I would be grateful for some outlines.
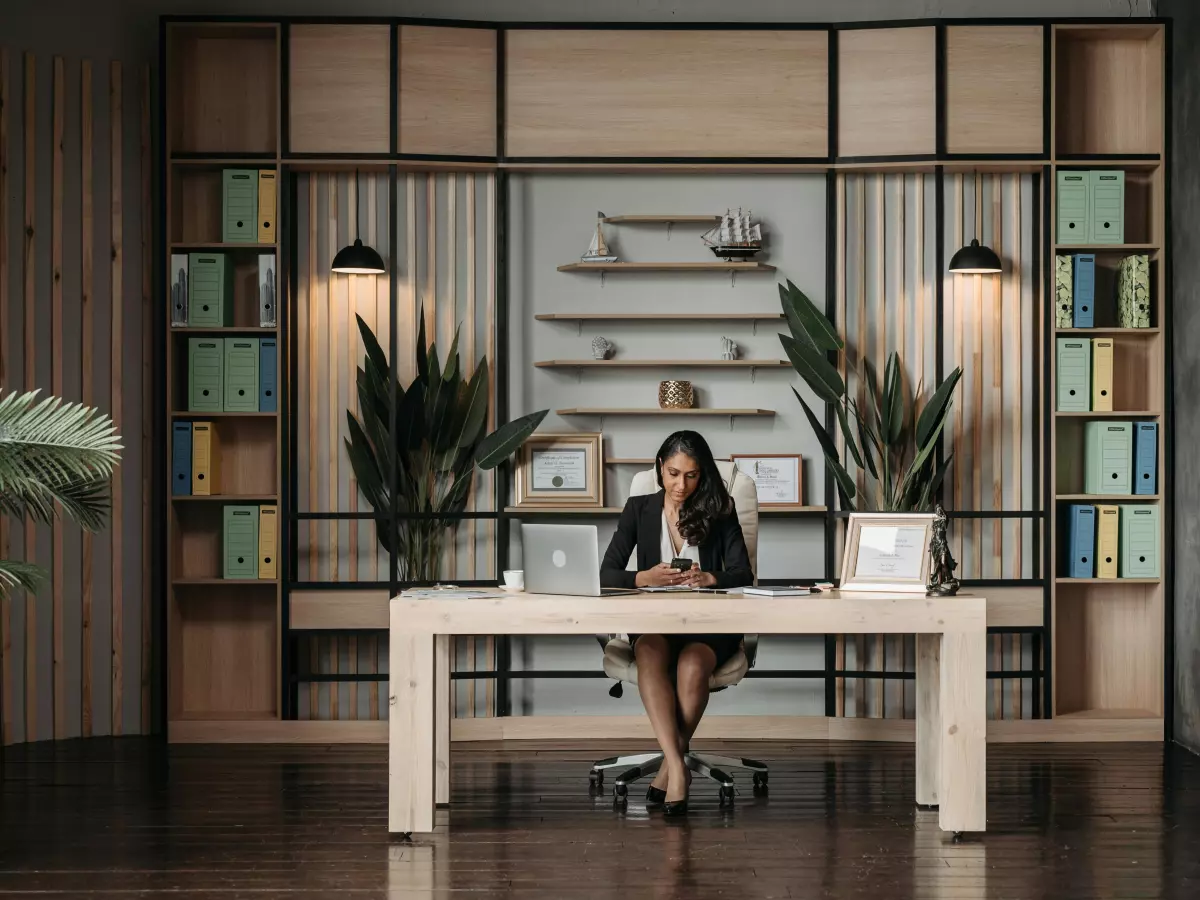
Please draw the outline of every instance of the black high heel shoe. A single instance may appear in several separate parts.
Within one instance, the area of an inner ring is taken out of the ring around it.
[[[686,798],[680,801],[664,801],[663,810],[663,814],[664,818],[681,818],[686,816],[688,811],[688,800]]]
[[[666,794],[665,790],[656,788],[651,785],[647,788],[646,797],[647,806],[660,806],[664,804]]]

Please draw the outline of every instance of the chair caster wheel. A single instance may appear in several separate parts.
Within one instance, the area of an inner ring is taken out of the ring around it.
[[[951,841],[955,844],[959,844],[963,843],[964,839],[964,833],[960,831],[957,831],[952,833]]]
[[[603,770],[595,770],[589,772],[589,782],[593,785],[598,787],[603,784]]]
[[[613,791],[614,799],[619,798],[623,800],[628,798],[627,797],[628,790],[627,785],[618,783],[619,784],[614,785]]]
[[[735,795],[735,791],[733,787],[724,785],[720,788],[719,803],[722,808],[729,806],[732,806]]]
[[[755,794],[765,794],[768,790],[768,776],[764,773],[756,773],[753,777],[753,786]]]

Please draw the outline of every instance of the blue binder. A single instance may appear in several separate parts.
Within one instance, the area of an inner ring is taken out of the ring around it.
[[[1156,478],[1157,456],[1157,423],[1149,422],[1135,422],[1134,427],[1134,454],[1135,458],[1134,477],[1134,494],[1143,495],[1155,494],[1157,490]]]
[[[192,422],[175,422],[173,426],[172,461],[172,495],[190,495],[192,491]]]
[[[264,338],[259,341],[260,351],[259,370],[260,388],[259,411],[268,412],[277,412],[277,338]]]
[[[1070,551],[1069,578],[1095,578],[1096,508],[1090,505],[1072,504],[1069,513],[1069,547]]]
[[[1095,284],[1095,254],[1078,254],[1074,256],[1073,315],[1073,328],[1090,328],[1094,326]]]

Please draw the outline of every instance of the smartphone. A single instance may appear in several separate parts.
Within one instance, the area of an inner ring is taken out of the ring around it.
[[[683,572],[691,571],[694,565],[694,561],[688,558],[676,557],[670,563],[671,567]]]

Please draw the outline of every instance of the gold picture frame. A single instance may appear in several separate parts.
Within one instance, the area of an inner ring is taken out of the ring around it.
[[[514,484],[514,505],[519,508],[548,509],[571,507],[591,508],[604,506],[604,464],[602,434],[598,433],[536,433],[528,438],[518,452]]]
[[[839,590],[914,593],[925,593],[931,569],[930,545],[935,514],[931,513],[852,513],[848,519]]]

